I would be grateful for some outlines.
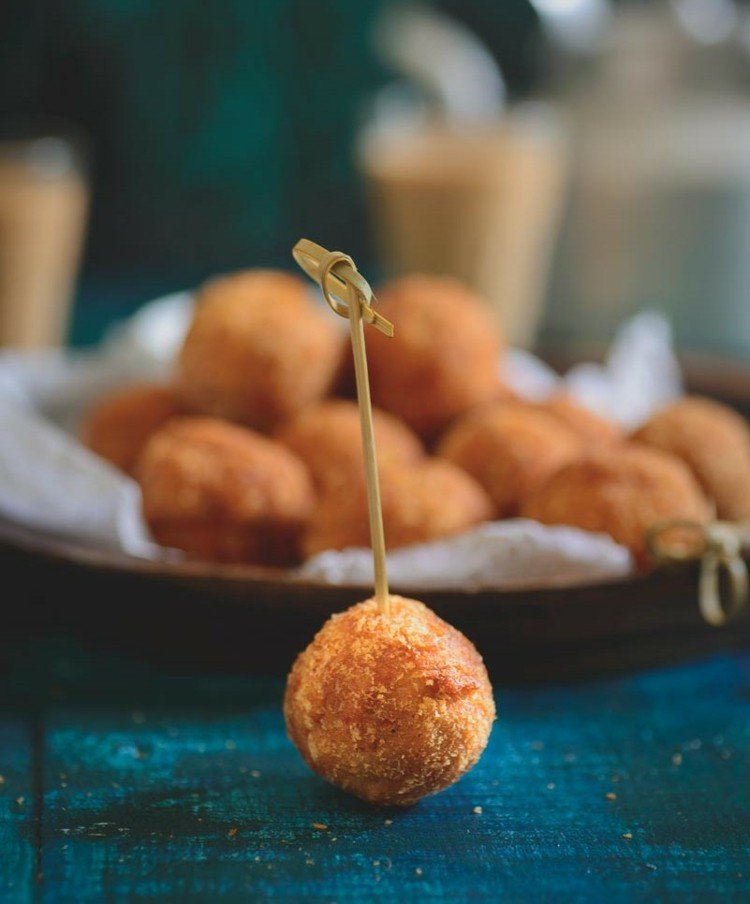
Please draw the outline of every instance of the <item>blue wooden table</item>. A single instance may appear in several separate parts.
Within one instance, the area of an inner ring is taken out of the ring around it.
[[[285,737],[280,709],[282,680],[170,671],[82,649],[74,643],[35,640],[6,650],[0,737],[0,901],[256,900],[261,899],[339,901],[395,900],[620,901],[687,900],[750,900],[750,655],[727,655],[673,668],[562,687],[497,689],[500,716],[482,763],[457,786],[406,811],[374,810],[322,783],[307,770]]]

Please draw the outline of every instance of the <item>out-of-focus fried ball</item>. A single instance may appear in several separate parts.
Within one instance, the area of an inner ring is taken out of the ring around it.
[[[471,642],[420,602],[392,595],[389,615],[380,614],[372,598],[330,618],[296,661],[289,676],[283,705],[288,734],[309,766],[327,781],[369,802],[381,805],[409,805],[454,783],[477,762],[487,744],[495,715],[492,689],[482,659]]]
[[[493,394],[492,401],[499,402],[522,402],[521,397],[509,386],[502,380],[499,379],[496,383],[495,390]]]
[[[438,444],[437,453],[472,475],[485,489],[493,501],[498,514],[503,517],[516,515],[523,501],[563,466],[582,455],[582,441],[572,430],[550,415],[526,404],[500,402],[475,410],[457,421]]]
[[[356,403],[343,400],[330,400],[305,410],[281,429],[277,437],[305,462],[316,484],[323,488],[340,483],[348,483],[362,475],[364,469],[359,409]],[[387,413],[373,409],[373,421],[379,467],[386,467],[392,464],[409,464],[419,461],[425,454],[423,446],[417,437],[406,425]]]
[[[386,545],[391,549],[451,536],[489,519],[492,514],[492,506],[484,491],[471,477],[449,463],[432,459],[413,465],[391,465],[380,469],[380,486]],[[336,484],[323,493],[313,511],[303,542],[303,549],[307,557],[325,550],[369,546],[370,539],[365,478],[361,476],[345,484]]]
[[[262,430],[271,429],[324,396],[330,389],[338,369],[341,351],[340,337],[330,316],[315,307],[302,280],[279,271],[252,270],[210,281],[199,291],[193,320],[178,360],[178,386],[186,407],[192,412],[226,418]]]
[[[182,549],[192,558],[200,560],[256,564],[288,564],[298,559],[298,539],[312,507],[314,498],[311,480],[303,463],[288,449],[245,428],[210,418],[181,418],[169,423],[150,438],[138,463],[137,475],[142,491],[144,516],[157,542],[164,546]]]
[[[396,337],[389,339],[373,329],[368,335],[368,353],[373,400],[375,404],[401,418],[419,434],[428,438],[434,437],[454,418],[474,406],[490,401],[498,390],[498,366],[500,343],[490,313],[477,297],[455,280],[442,277],[414,275],[396,280],[383,287],[378,294],[377,310],[394,323]]]
[[[591,448],[604,444],[614,442],[622,438],[622,433],[618,426],[613,422],[601,417],[577,402],[566,393],[558,393],[538,405],[539,409],[551,415],[573,430],[584,442],[587,448]]]
[[[740,415],[726,406],[704,398],[690,397],[676,402],[656,414],[632,436],[635,441],[674,454],[687,464],[707,495],[715,504],[718,517],[729,520],[740,520],[750,518],[750,426]]]
[[[699,486],[683,462],[669,454],[635,445],[623,444],[615,454],[600,453],[572,463],[560,470],[523,505],[521,512],[523,516],[548,524],[563,524],[578,527],[584,530],[609,534],[616,542],[629,547],[639,565],[647,563],[646,532],[657,522],[680,519],[703,523],[710,518],[710,507]]]
[[[83,443],[90,449],[124,472],[132,474],[139,456],[149,437],[166,422],[180,413],[176,394],[172,388],[154,384],[140,384],[108,395],[98,401],[88,412],[82,428]]]

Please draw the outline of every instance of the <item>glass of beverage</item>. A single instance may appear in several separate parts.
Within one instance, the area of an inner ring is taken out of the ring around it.
[[[0,138],[0,346],[30,349],[60,345],[65,341],[75,281],[82,249],[89,201],[89,193],[78,150],[70,139],[52,134],[42,134],[38,137]]]
[[[366,131],[359,146],[359,162],[367,181],[376,234],[385,268],[392,274],[418,272],[454,275],[485,296],[509,341],[520,346],[533,345],[546,291],[547,277],[567,175],[567,140],[563,121],[552,108],[537,106],[511,111],[500,122],[463,130],[431,125],[401,130]]]

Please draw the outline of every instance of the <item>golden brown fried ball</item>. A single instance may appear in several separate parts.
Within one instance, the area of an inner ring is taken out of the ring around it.
[[[176,394],[172,388],[154,384],[140,384],[111,394],[98,401],[88,413],[82,429],[84,445],[124,472],[132,474],[139,456],[149,437],[166,422],[180,413]]]
[[[322,488],[360,478],[364,470],[359,409],[356,403],[344,400],[329,400],[307,409],[283,427],[277,438],[294,452],[305,462],[316,484]],[[373,420],[379,467],[386,467],[392,464],[408,464],[417,462],[425,456],[424,448],[416,436],[406,425],[387,413],[373,409]]]
[[[710,507],[695,479],[683,462],[669,454],[634,445],[623,444],[615,454],[600,453],[572,463],[560,470],[523,505],[521,512],[523,516],[548,524],[563,524],[578,527],[584,530],[608,534],[617,542],[629,548],[640,565],[647,563],[646,532],[655,523],[676,519],[683,519],[703,523],[710,518]]]
[[[553,416],[574,431],[584,442],[587,448],[592,448],[600,445],[614,442],[622,438],[622,433],[619,427],[613,422],[599,416],[564,393],[558,393],[536,406],[541,410]]]
[[[501,517],[514,516],[526,498],[542,485],[559,469],[582,455],[582,441],[572,430],[550,415],[527,404],[500,402],[478,409],[459,419],[442,439],[437,450],[438,454],[472,475],[487,491]]]
[[[178,360],[178,385],[186,407],[194,412],[233,420],[261,430],[269,430],[323,397],[330,389],[338,369],[341,351],[339,334],[331,317],[312,303],[303,280],[281,272],[262,270],[252,270],[210,281],[199,291],[193,320]]]
[[[144,516],[157,542],[164,546],[184,550],[191,558],[209,561],[261,564],[287,564],[297,560],[299,535],[310,513],[314,498],[311,480],[303,463],[285,447],[247,429],[211,418],[181,418],[169,423],[151,437],[139,461],[137,472],[142,491]]]
[[[740,520],[750,518],[750,428],[744,418],[726,406],[704,398],[689,397],[675,403],[656,414],[634,434],[633,439],[652,447],[674,454],[687,464],[707,495],[715,504],[718,517],[729,520]]]
[[[460,533],[490,518],[492,514],[492,506],[484,491],[471,477],[449,463],[431,458],[416,465],[391,465],[380,469],[380,485],[386,545],[391,549],[434,540]],[[347,484],[336,484],[323,493],[313,511],[303,542],[304,553],[308,557],[325,550],[369,546],[370,539],[365,478],[361,476]]]
[[[378,294],[377,310],[394,323],[395,337],[391,340],[373,329],[367,334],[368,352],[373,400],[375,404],[401,418],[419,434],[429,438],[435,436],[454,418],[474,406],[490,401],[498,390],[498,365],[500,344],[492,318],[481,300],[455,280],[442,277],[415,275],[399,279],[383,287]]]
[[[288,734],[309,766],[327,781],[369,802],[381,805],[408,805],[455,782],[477,762],[487,744],[495,715],[492,689],[482,659],[471,642],[420,602],[392,595],[389,614],[380,614],[372,598],[330,618],[296,661],[289,676],[283,705]]]

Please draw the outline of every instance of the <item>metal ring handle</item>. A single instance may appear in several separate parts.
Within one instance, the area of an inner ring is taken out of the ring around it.
[[[746,604],[748,595],[748,569],[742,557],[711,550],[702,559],[699,583],[699,608],[705,620],[710,624],[717,627],[724,625],[740,612]],[[726,607],[722,599],[721,581],[722,571],[726,574],[728,580],[729,598]]]
[[[701,564],[698,586],[698,602],[701,615],[712,626],[724,626],[746,606],[750,589],[750,579],[747,566],[742,555],[743,540],[736,524],[721,522],[705,524],[680,519],[653,524],[646,533],[647,547],[654,561],[659,564],[700,560]],[[692,545],[668,544],[670,531],[692,533],[698,542]],[[725,576],[727,584],[728,598],[723,600],[723,580]]]

